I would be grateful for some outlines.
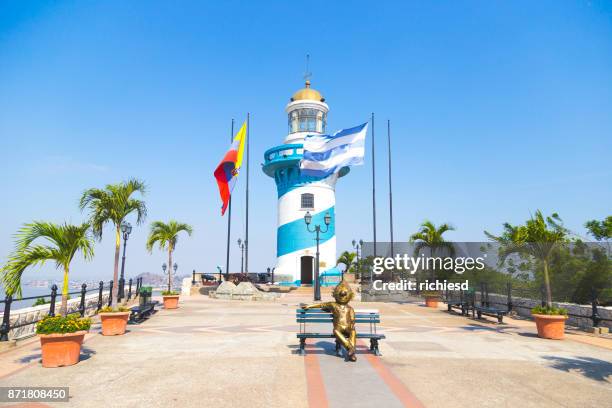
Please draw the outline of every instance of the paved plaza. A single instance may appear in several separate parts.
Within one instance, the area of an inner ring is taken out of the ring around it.
[[[303,294],[290,294],[274,302],[223,301],[200,296],[183,299],[179,310],[162,310],[141,325],[130,325],[127,335],[109,338],[100,335],[98,326],[94,326],[83,347],[81,363],[56,370],[41,368],[39,343],[35,340],[0,355],[0,386],[70,386],[70,403],[38,404],[29,406],[120,407],[386,407],[501,407],[605,407],[612,401],[612,340],[572,334],[564,342],[537,339],[533,323],[509,318],[506,325],[474,320],[423,307],[419,303],[393,304],[353,302],[355,309],[378,309],[383,317],[380,329],[388,338],[381,342],[382,357],[372,356],[363,342],[356,363],[347,363],[334,355],[333,343],[329,340],[308,342],[306,357],[297,355],[295,308],[299,303],[311,301]]]

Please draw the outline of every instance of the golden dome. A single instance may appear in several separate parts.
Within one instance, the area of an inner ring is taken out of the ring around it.
[[[319,91],[314,89],[310,88],[310,81],[307,80],[305,84],[305,88],[301,89],[294,93],[292,97],[291,96],[291,101],[304,100],[312,100],[322,102],[326,101],[325,100]]]

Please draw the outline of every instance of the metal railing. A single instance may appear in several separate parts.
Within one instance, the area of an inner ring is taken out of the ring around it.
[[[103,295],[106,289],[109,293],[108,305],[112,305],[113,295],[113,281],[109,281],[107,285],[100,281],[98,287],[87,289],[85,282],[81,286],[81,290],[77,291],[69,292],[68,295],[80,295],[80,299],[79,308],[67,314],[74,314],[79,313],[81,317],[84,317],[87,310],[86,305],[86,294],[98,291],[98,298],[95,309],[98,311],[103,308]],[[41,319],[10,325],[11,305],[14,300],[12,295],[7,295],[4,300],[0,300],[0,304],[4,304],[3,318],[0,327],[0,341],[8,341],[8,335],[11,330],[38,323]],[[46,316],[55,316],[58,293],[58,288],[56,284],[52,285],[50,294],[32,296],[16,299],[20,301],[27,300],[33,300],[50,297],[49,310]],[[136,286],[133,297],[136,298],[142,285],[142,277],[136,279]],[[128,302],[132,297],[132,293],[133,279],[129,279],[127,298]]]
[[[520,308],[531,310],[532,306],[523,305],[516,301],[516,296],[513,297],[513,287],[509,281],[506,285],[506,294],[496,293],[490,293],[488,283],[484,282],[480,282],[476,287],[480,287],[480,291],[474,291],[470,294],[466,294],[466,299],[470,302],[472,307],[478,303],[482,306],[490,307],[492,305],[496,305],[504,307],[509,312]],[[568,316],[581,319],[590,319],[593,323],[593,327],[598,327],[602,321],[607,321],[612,322],[612,318],[605,318],[600,315],[599,310],[599,305],[598,292],[594,287],[591,291],[591,315],[576,314],[568,312]],[[520,296],[519,298],[531,301],[535,301],[539,300],[542,306],[546,306],[546,293],[543,284],[539,291],[539,299],[534,299],[528,296]],[[491,299],[489,295],[495,295],[499,298],[506,297],[506,301],[496,300]],[[452,300],[451,292],[446,291],[445,295],[446,301]],[[570,303],[568,302],[553,302],[556,303]],[[577,306],[583,306],[585,305],[574,304]]]

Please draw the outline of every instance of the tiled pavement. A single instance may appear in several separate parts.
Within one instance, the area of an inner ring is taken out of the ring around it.
[[[0,356],[0,385],[70,386],[71,402],[55,404],[59,406],[165,407],[173,406],[306,407],[392,407],[399,406],[456,407],[471,406],[572,407],[607,406],[612,399],[612,350],[607,342],[595,342],[584,336],[571,336],[565,341],[549,341],[536,338],[533,323],[510,319],[503,325],[473,320],[422,307],[417,304],[353,304],[357,308],[378,308],[382,316],[381,330],[388,338],[380,344],[383,357],[374,357],[362,346],[356,363],[347,363],[333,354],[333,343],[326,341],[310,342],[306,358],[295,354],[297,346],[294,308],[299,303],[310,299],[288,296],[276,302],[230,302],[198,297],[183,300],[178,311],[162,310],[145,323],[129,327],[127,335],[109,338],[99,335],[94,327],[85,344],[81,362],[75,366],[58,369],[43,369],[39,364],[40,351],[36,340]]]

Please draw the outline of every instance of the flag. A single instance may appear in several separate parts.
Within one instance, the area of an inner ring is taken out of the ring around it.
[[[303,158],[300,163],[300,168],[303,175],[318,177],[325,177],[338,171],[343,167],[357,165],[362,165],[365,152],[365,138],[367,131],[367,123],[348,129],[341,130],[331,135],[309,135],[305,137],[303,145],[304,150],[303,154]]]
[[[239,170],[242,165],[246,137],[247,125],[245,121],[236,135],[229,149],[220,163],[214,171],[214,176],[217,182],[222,203],[221,214],[224,215],[229,203],[230,197],[238,175]]]

